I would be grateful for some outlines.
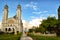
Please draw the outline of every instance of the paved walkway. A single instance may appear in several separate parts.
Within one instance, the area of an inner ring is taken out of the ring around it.
[[[26,36],[26,34],[24,33],[21,38],[20,40],[34,40],[30,37]]]

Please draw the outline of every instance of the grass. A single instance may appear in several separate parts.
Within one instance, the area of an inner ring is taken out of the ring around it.
[[[21,34],[13,35],[15,34],[0,34],[0,40],[20,40]]]
[[[21,34],[21,33],[16,35],[12,34],[0,34],[0,40],[20,40]],[[33,38],[33,40],[60,40],[60,37],[50,37],[37,35],[31,34],[29,34],[27,35]]]
[[[31,34],[29,34],[27,35],[33,38],[33,40],[60,40],[60,37],[48,37],[50,36],[46,37],[48,36],[43,36]]]

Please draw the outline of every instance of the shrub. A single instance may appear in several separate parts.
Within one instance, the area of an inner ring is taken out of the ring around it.
[[[45,36],[35,35],[31,33],[32,34],[29,34],[27,35],[33,38],[33,40],[60,40],[60,37],[51,37]]]

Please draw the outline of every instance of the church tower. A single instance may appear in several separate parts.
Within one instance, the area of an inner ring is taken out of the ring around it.
[[[58,12],[58,20],[60,20],[60,7],[59,5]]]
[[[17,7],[16,14],[16,18],[18,27],[18,31],[21,32],[22,30],[22,25],[21,14],[21,6],[19,4]]]
[[[17,9],[16,15],[17,19],[21,20],[19,19],[21,19],[21,6],[19,5],[18,4]]]
[[[5,5],[3,10],[3,14],[2,23],[2,31],[6,33],[12,33],[17,34],[19,31],[19,33],[22,32],[22,26],[23,28],[21,17],[21,7],[22,6],[18,5],[16,11],[16,15],[13,17],[8,18],[8,7],[9,6]]]
[[[3,27],[6,26],[8,17],[8,7],[9,6],[5,5],[3,10],[3,14],[2,25]]]

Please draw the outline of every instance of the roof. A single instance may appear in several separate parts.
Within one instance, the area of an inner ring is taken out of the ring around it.
[[[7,9],[8,7],[8,5],[6,5],[3,7]]]

